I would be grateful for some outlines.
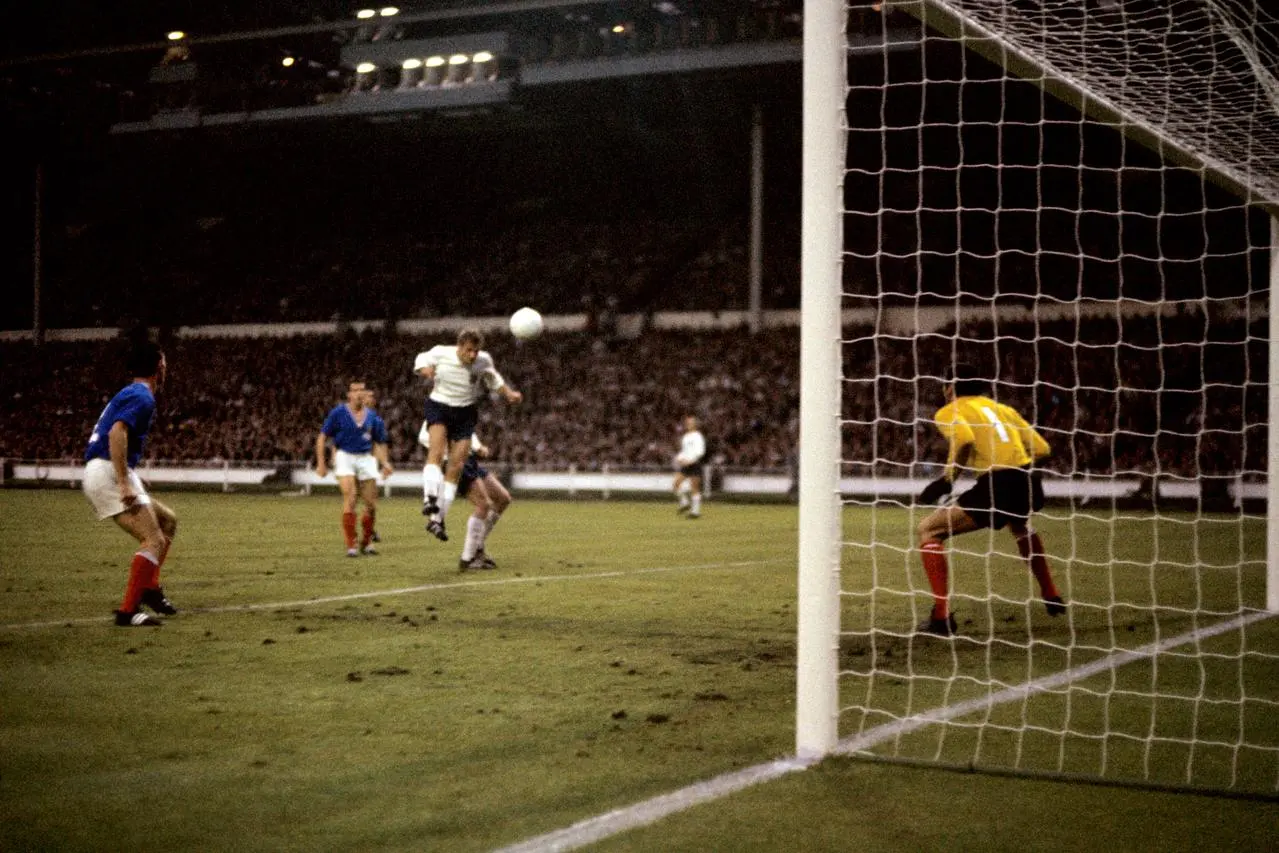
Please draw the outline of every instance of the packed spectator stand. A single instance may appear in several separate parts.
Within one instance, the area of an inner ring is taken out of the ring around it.
[[[679,416],[691,410],[703,417],[715,464],[737,469],[784,470],[794,464],[798,427],[798,328],[780,325],[752,335],[744,329],[709,331],[648,329],[633,337],[609,337],[588,332],[551,333],[529,344],[495,333],[488,344],[502,372],[527,394],[524,406],[485,406],[479,428],[503,466],[540,470],[669,468]],[[1265,376],[1257,376],[1265,343],[1261,321],[1211,324],[1205,340],[1203,317],[1147,318],[1122,323],[1090,320],[1079,329],[1029,322],[1001,325],[996,343],[988,325],[966,325],[959,333],[968,353],[998,372],[997,396],[1029,414],[1056,450],[1047,468],[1073,475],[1141,474],[1191,478],[1259,474],[1265,471]],[[347,330],[336,335],[219,339],[172,338],[168,342],[170,370],[149,452],[153,458],[194,463],[233,461],[300,463],[308,461],[318,424],[351,378],[361,377],[379,392],[379,407],[391,431],[391,457],[398,465],[421,464],[416,438],[426,389],[410,370],[414,354],[441,338]],[[844,458],[847,475],[928,476],[946,452],[929,420],[941,402],[941,379],[956,341],[953,327],[911,340],[858,326],[845,330]],[[0,456],[13,459],[75,459],[102,404],[122,383],[117,340],[92,342],[4,343],[0,352],[7,367],[0,413],[7,422],[39,425],[0,434]]]

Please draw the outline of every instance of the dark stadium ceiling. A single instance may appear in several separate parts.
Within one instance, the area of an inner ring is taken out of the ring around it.
[[[352,19],[359,8],[395,5],[405,13],[422,13],[446,10],[500,11],[507,8],[537,8],[540,4],[534,0],[414,0],[402,3],[364,3],[341,0],[35,0],[6,11],[6,26],[0,34],[0,57],[9,59],[161,41],[169,30],[180,29],[197,36],[305,25]],[[563,0],[547,0],[546,6],[563,5]],[[581,0],[581,5],[594,5],[599,0]]]

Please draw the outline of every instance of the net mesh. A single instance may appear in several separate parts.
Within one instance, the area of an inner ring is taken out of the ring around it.
[[[892,49],[850,56],[844,213],[843,490],[847,497],[841,623],[841,735],[849,751],[950,763],[1233,790],[1279,791],[1279,679],[1279,628],[1265,614],[1269,218],[1255,202],[1277,189],[1275,81],[1264,66],[1274,48],[1252,5],[1213,3],[992,2],[946,2],[942,33],[889,11]],[[952,640],[918,632],[935,601],[921,565],[917,525],[933,509],[911,501],[946,459],[946,445],[931,420],[944,401],[943,378],[957,360],[978,365],[994,380],[994,395],[1031,421],[1054,449],[1042,466],[1050,504],[1033,519],[1068,612],[1051,617],[1029,563],[1008,531],[983,529],[948,539],[950,602],[960,630]],[[1070,73],[1073,86],[1114,107],[1100,118],[1085,99],[1064,103],[1044,81]],[[1046,69],[1041,79],[1025,79],[1027,56]],[[1170,143],[1151,147],[1151,128]],[[1016,53],[1021,64],[989,61]],[[996,34],[1004,52],[988,50]]]

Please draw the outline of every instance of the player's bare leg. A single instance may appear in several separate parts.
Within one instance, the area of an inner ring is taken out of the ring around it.
[[[490,503],[490,507],[485,519],[484,530],[477,556],[483,564],[483,568],[494,569],[498,566],[487,552],[486,547],[487,539],[505,511],[509,508],[513,499],[509,492],[493,474],[489,473],[484,479],[484,487]]]
[[[151,506],[165,540],[163,548],[150,583],[142,594],[142,604],[160,615],[172,616],[177,614],[177,609],[167,597],[159,581],[160,572],[170,552],[177,528],[177,514],[168,506],[152,497]]]
[[[342,499],[342,509],[341,524],[348,557],[355,557],[359,555],[356,540],[356,516],[357,484],[354,476],[337,477]]]
[[[1009,524],[1009,529],[1016,541],[1020,553],[1037,581],[1048,615],[1055,617],[1066,613],[1066,605],[1054,582],[1042,540],[1038,533],[1026,523],[1018,523]]]
[[[490,568],[478,556],[482,545],[485,532],[485,520],[490,510],[491,504],[484,482],[477,480],[471,484],[466,494],[467,499],[473,504],[473,510],[467,521],[467,530],[459,562],[459,570],[480,569]]]
[[[442,422],[428,426],[429,444],[426,463],[423,470],[424,484],[424,502],[422,513],[427,517],[426,530],[442,541],[447,541],[448,537],[444,527],[443,513],[441,511],[439,501],[444,482],[443,464],[447,442],[447,427]]]
[[[116,624],[122,626],[159,626],[161,621],[139,612],[146,590],[156,587],[161,557],[167,552],[168,540],[161,527],[159,519],[151,505],[135,504],[113,517],[114,522],[127,532],[140,544],[132,559],[125,591],[120,608],[116,612]]]
[[[949,606],[949,575],[944,543],[947,538],[978,529],[978,525],[962,507],[952,505],[937,508],[919,524],[917,531],[921,561],[933,595],[934,602],[929,620],[919,627],[919,631],[945,636],[952,636],[956,630],[956,624]]]
[[[691,484],[682,472],[675,473],[673,485],[673,490],[677,499],[677,512],[681,514],[688,512],[691,506],[690,494],[692,489]]]
[[[361,521],[361,529],[360,552],[367,555],[377,555],[377,549],[372,545],[376,521],[377,482],[374,478],[359,481],[358,487],[360,499],[364,506],[364,511]]]
[[[686,479],[689,486],[690,496],[688,513],[687,517],[691,519],[699,518],[701,514],[702,494],[702,480],[701,476],[691,476]]]

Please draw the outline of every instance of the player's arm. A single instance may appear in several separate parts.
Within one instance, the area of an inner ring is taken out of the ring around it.
[[[393,473],[393,469],[389,462],[388,444],[384,442],[374,442],[372,449],[372,453],[374,457],[378,462],[380,471],[383,477],[388,477]]]
[[[119,488],[122,502],[126,507],[132,506],[137,497],[129,478],[127,465],[129,433],[127,424],[123,421],[116,421],[112,426],[108,434],[108,445],[111,464],[114,471]]]
[[[1016,410],[1009,407],[1004,407],[1005,411],[1001,415],[1009,425],[1016,429],[1023,444],[1034,461],[1050,456],[1052,452],[1051,446],[1036,429],[1027,422]]]
[[[373,427],[373,439],[372,454],[379,464],[379,470],[383,477],[389,477],[393,470],[389,462],[389,438],[385,423],[380,417],[376,417]]]
[[[957,422],[945,422],[938,420],[936,425],[949,444],[946,465],[941,476],[928,484],[918,497],[920,503],[930,504],[951,493],[955,479],[960,471],[966,467],[974,449],[974,437],[971,428],[965,424]]]
[[[315,468],[317,476],[322,478],[326,476],[328,468],[327,461],[327,435],[323,430],[318,433],[315,444],[315,450],[316,464]]]
[[[425,351],[417,355],[414,365],[414,373],[419,376],[429,381],[434,381],[436,372],[436,363],[431,355],[431,351]]]
[[[509,404],[515,405],[522,401],[523,395],[504,380],[494,367],[489,367],[484,374],[484,380],[489,390],[498,393]]]

